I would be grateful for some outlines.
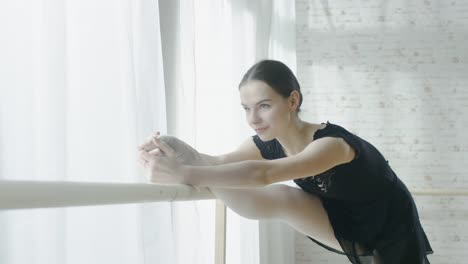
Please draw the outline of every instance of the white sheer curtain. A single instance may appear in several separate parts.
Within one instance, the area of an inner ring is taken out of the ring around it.
[[[259,59],[269,58],[282,60],[295,70],[296,66],[295,43],[295,8],[294,1],[278,0],[272,1],[262,0],[254,1],[242,0],[231,1],[227,0],[179,1],[160,1],[161,28],[166,86],[168,94],[168,131],[184,140],[203,153],[215,155],[222,154],[232,150],[247,137],[253,134],[244,118],[237,87],[244,72]],[[272,221],[256,221],[243,218],[228,209],[227,232],[227,264],[288,263],[294,263],[294,230],[280,222]],[[214,207],[214,201],[181,203],[182,208],[175,210],[179,212],[191,209]],[[186,250],[192,250],[193,246],[188,243]],[[296,186],[291,182],[284,182],[289,185]]]
[[[135,147],[145,136],[157,130],[178,136],[205,153],[220,154],[231,150],[252,132],[245,123],[238,96],[237,85],[246,69],[259,59],[269,57],[283,60],[295,70],[294,3],[285,0],[265,1],[161,1],[158,8],[158,1],[68,1],[48,0],[38,1],[0,2],[0,179],[66,180],[81,181],[144,181],[135,159]],[[188,202],[7,211],[0,212],[0,263],[204,263],[214,263],[214,201]],[[293,263],[293,231],[279,222],[260,222],[246,219],[228,211],[227,263],[268,263]],[[159,13],[162,17],[163,54],[161,49]],[[164,58],[164,72],[162,66],[162,54]]]
[[[144,180],[136,162],[136,146],[146,136],[157,129],[166,132],[166,112],[159,27],[158,4],[154,1],[69,1],[47,0],[39,1],[0,1],[0,179],[13,179],[134,182]],[[149,263],[155,255],[163,263],[174,263],[177,245],[173,241],[171,203],[158,203],[143,205],[127,205],[9,211],[0,212],[0,263],[11,264],[36,263],[132,263]]]

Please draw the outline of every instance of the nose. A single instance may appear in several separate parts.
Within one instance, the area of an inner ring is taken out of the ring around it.
[[[256,110],[254,110],[254,109],[250,111],[248,115],[248,122],[251,124],[256,124],[261,123],[261,119],[259,115]]]

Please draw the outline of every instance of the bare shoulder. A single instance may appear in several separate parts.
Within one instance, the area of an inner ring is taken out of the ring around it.
[[[278,182],[317,175],[341,164],[351,162],[355,156],[354,150],[342,138],[328,137],[324,137],[313,141],[302,151],[295,155],[280,159],[268,161],[267,177],[269,183],[273,183]]]
[[[335,137],[325,137],[312,141],[304,150],[304,156],[308,156],[313,155],[317,156],[328,157],[336,162],[338,165],[350,162],[354,159],[356,155],[355,151],[343,138]]]

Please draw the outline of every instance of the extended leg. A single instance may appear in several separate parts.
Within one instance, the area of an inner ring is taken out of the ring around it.
[[[260,188],[238,189],[216,188],[209,187],[215,196],[223,201],[229,208],[245,218],[260,220],[265,219],[274,219],[283,221],[298,231],[315,239],[326,245],[336,249],[342,251],[341,247],[336,239],[334,235],[333,229],[329,221],[328,216],[319,198],[300,189],[281,184],[276,184]]]
[[[285,222],[298,231],[303,233],[337,250],[341,250],[341,247],[336,239],[326,211],[323,207],[321,200],[315,196],[307,193],[300,189],[280,184],[276,184],[260,188],[218,188],[210,187],[211,192],[218,198],[224,201],[226,205],[241,216],[251,219],[277,219]],[[178,153],[183,153],[178,156],[182,164],[199,165],[203,165],[210,164],[196,150],[184,142],[174,137],[160,137],[165,141]]]

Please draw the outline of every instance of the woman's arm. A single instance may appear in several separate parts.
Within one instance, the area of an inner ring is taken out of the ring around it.
[[[325,137],[313,141],[302,151],[295,155],[280,159],[270,160],[265,165],[265,176],[267,184],[318,175],[319,174],[339,165],[351,162],[355,159],[356,155],[355,151],[346,141],[341,138],[329,137]]]
[[[263,187],[267,185],[265,169],[265,161],[261,160],[247,160],[238,162],[212,166],[196,166],[184,165],[181,170],[182,178],[182,184],[192,185],[206,187],[237,188],[250,188]]]
[[[170,136],[161,136],[160,140],[168,144],[176,154],[178,161],[182,164],[178,178],[177,182],[184,184],[203,186],[234,188],[244,188],[264,186],[263,170],[258,168],[263,168],[262,157],[258,149],[255,145],[251,137],[247,138],[236,150],[226,154],[217,156],[213,156],[201,153],[196,150],[178,138]],[[156,142],[151,137],[148,141],[140,146],[140,150],[145,150],[152,153],[156,147]]]
[[[221,155],[214,156],[198,152],[198,151],[185,142],[178,138],[173,136],[161,136],[159,138],[171,146],[180,158],[179,160],[184,164],[189,165],[219,165],[247,160],[252,160],[263,159],[259,151],[256,147],[251,137],[247,138],[237,149],[231,152]],[[147,141],[139,146],[137,150],[143,150],[147,151],[152,155],[157,147],[153,141],[153,137],[148,137]]]
[[[181,183],[192,185],[210,187],[240,188],[263,187],[273,183],[296,179],[310,176],[314,176],[334,167],[352,161],[355,157],[355,152],[345,141],[339,138],[326,137],[315,141],[310,144],[301,152],[293,156],[280,159],[270,160],[249,160],[215,166],[204,166],[200,167],[188,166],[183,166],[182,171]]]
[[[219,165],[223,164],[222,159],[221,161],[221,156],[214,156],[206,154],[199,152],[198,152],[201,158],[206,161],[209,165]]]
[[[150,172],[152,177],[162,182],[167,182],[209,187],[234,188],[243,188],[262,187],[273,183],[316,175],[341,164],[351,162],[356,156],[355,152],[347,142],[340,138],[326,137],[312,142],[301,152],[293,156],[272,160],[252,160],[236,161],[219,165],[212,165],[195,150],[183,142],[173,137],[168,137],[164,140],[155,139],[155,144],[162,148],[163,152],[170,154],[168,158],[160,157],[155,157],[143,150],[142,154],[144,159],[151,165]],[[231,158],[247,157],[236,150]],[[219,158],[219,161],[224,161],[228,158]]]
[[[207,160],[210,165],[221,165],[230,163],[234,163],[249,160],[264,160],[259,150],[255,144],[251,136],[247,137],[234,151],[221,155],[217,156],[212,156],[202,153],[198,153],[206,160]]]

